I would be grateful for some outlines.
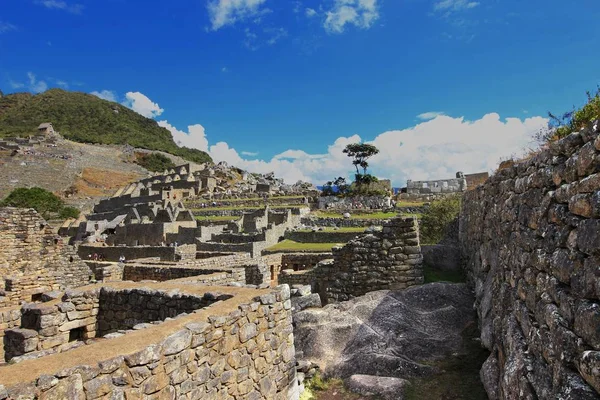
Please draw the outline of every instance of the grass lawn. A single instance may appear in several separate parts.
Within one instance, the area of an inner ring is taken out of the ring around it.
[[[455,271],[451,271],[443,270],[424,265],[424,275],[425,283],[438,282],[443,282],[462,283],[466,282],[466,276],[463,270]]]
[[[199,221],[234,221],[242,217],[230,216],[196,216],[195,219]]]
[[[423,202],[419,202],[405,201],[398,201],[396,204],[396,208],[403,207],[420,207],[425,205],[427,203]]]
[[[351,219],[388,219],[393,218],[399,214],[392,212],[385,213],[383,212],[374,212],[376,213],[364,214],[355,214],[351,213]],[[313,215],[317,217],[328,218],[338,218],[343,219],[343,213],[335,212],[316,211]]]
[[[329,252],[334,247],[340,244],[336,243],[300,243],[289,240],[284,240],[273,246],[266,249],[268,251],[293,251],[318,252]]]

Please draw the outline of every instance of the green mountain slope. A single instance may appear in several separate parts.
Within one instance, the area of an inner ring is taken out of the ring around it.
[[[18,93],[0,96],[0,137],[9,136],[34,134],[39,124],[45,122],[51,122],[56,130],[67,139],[84,143],[105,144],[127,144],[136,147],[167,152],[197,163],[213,161],[207,153],[196,149],[185,148],[177,146],[168,130],[159,126],[154,120],[145,117],[120,104],[104,100],[89,94],[78,92],[70,92],[59,89],[52,89],[40,94]]]

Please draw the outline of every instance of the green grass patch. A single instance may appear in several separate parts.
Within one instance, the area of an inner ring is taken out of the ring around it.
[[[231,216],[196,216],[195,219],[199,221],[234,221],[240,218],[241,217]]]
[[[419,201],[414,202],[408,201],[398,201],[396,204],[396,208],[407,207],[421,207],[425,205],[427,203]]]
[[[462,283],[466,282],[466,275],[463,270],[453,271],[443,270],[424,265],[424,275],[425,283],[439,282],[443,282]]]
[[[337,243],[301,243],[289,240],[283,240],[277,244],[266,249],[268,251],[286,251],[293,252],[291,251],[306,252],[329,252],[334,247],[341,244]]]

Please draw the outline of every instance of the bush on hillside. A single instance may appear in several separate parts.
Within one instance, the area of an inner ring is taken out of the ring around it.
[[[5,199],[0,202],[0,207],[34,208],[44,219],[57,214],[61,218],[78,218],[80,211],[73,207],[64,206],[63,201],[56,195],[42,188],[35,187],[33,188],[18,188],[12,191]]]
[[[594,95],[587,91],[587,103],[579,109],[573,108],[573,110],[557,116],[549,111],[548,115],[550,119],[548,127],[542,130],[536,135],[536,139],[542,144],[560,139],[574,132],[578,131],[593,121],[600,118],[600,87],[598,87]]]
[[[59,218],[62,219],[67,219],[71,218],[76,219],[78,218],[80,214],[80,210],[74,207],[68,206],[64,206],[59,212]]]
[[[439,200],[433,201],[423,214],[421,221],[421,242],[425,244],[434,244],[440,242],[443,238],[450,224],[459,216],[462,197],[458,195],[451,195],[443,198]]]
[[[152,172],[162,172],[173,168],[176,166],[172,160],[166,156],[162,154],[158,153],[151,153],[139,156],[136,162],[141,166]]]

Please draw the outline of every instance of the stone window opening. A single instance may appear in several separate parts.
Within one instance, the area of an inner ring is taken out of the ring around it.
[[[32,294],[31,298],[31,302],[41,302],[42,300],[42,293],[35,293],[37,294]]]
[[[78,327],[80,328],[71,329],[69,332],[69,337],[68,342],[71,342],[82,341],[84,336],[84,331],[85,327]]]

